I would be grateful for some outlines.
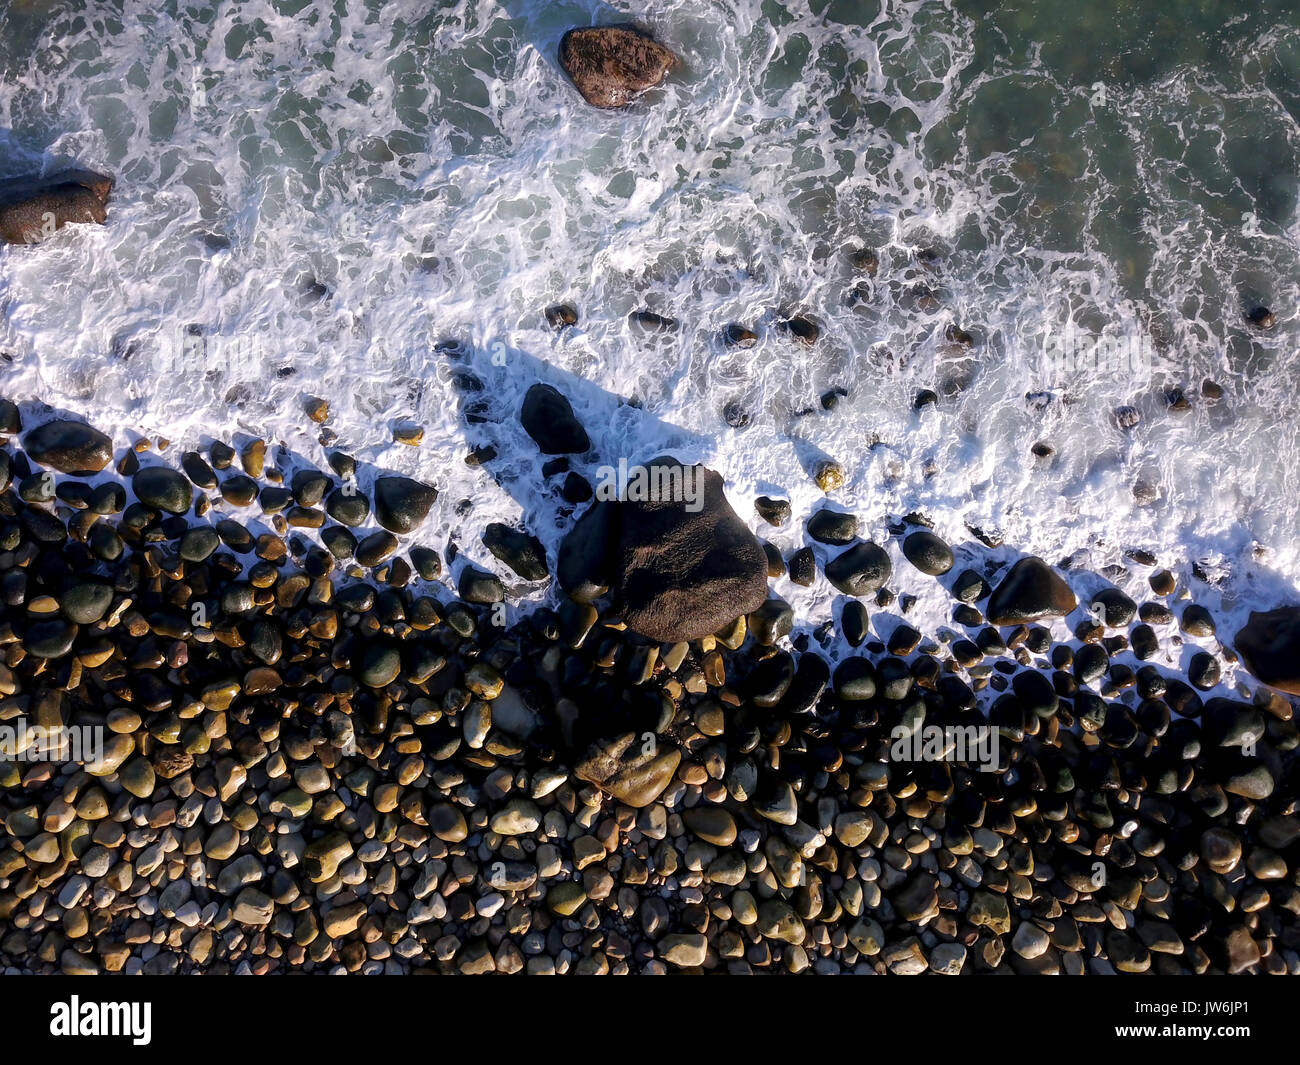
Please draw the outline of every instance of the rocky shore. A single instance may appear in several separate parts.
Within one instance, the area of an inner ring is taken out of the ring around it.
[[[1038,558],[969,566],[916,515],[887,529],[907,564],[899,573],[858,516],[825,507],[796,519],[782,498],[760,498],[755,516],[735,512],[717,475],[656,459],[660,483],[701,485],[698,510],[674,500],[600,499],[562,458],[549,468],[581,510],[554,560],[528,530],[493,524],[481,534],[502,575],[465,563],[421,534],[437,488],[404,476],[365,473],[342,449],[286,478],[262,440],[185,451],[157,439],[127,444],[76,420],[0,408],[0,826],[0,970],[8,972],[266,972],[651,973],[673,971],[864,973],[1300,973],[1296,727],[1300,625],[1295,611],[1260,612],[1232,642],[1261,682],[1223,693],[1221,667],[1238,660],[1207,609],[1177,597],[1171,572],[1134,552],[1152,592],[1141,604],[1113,586],[1080,603],[1067,574]],[[582,453],[590,441],[561,393],[539,385],[517,414],[544,455]],[[909,586],[938,580],[952,600],[952,629],[928,634],[903,623],[879,639],[871,615],[900,611]],[[825,579],[844,596],[840,614],[808,633],[767,583],[784,574],[800,584]],[[543,582],[556,574],[553,598],[510,627],[500,622],[508,581]],[[749,530],[802,523],[809,543],[787,557]],[[1158,651],[1200,641],[1184,672],[1155,664]]]

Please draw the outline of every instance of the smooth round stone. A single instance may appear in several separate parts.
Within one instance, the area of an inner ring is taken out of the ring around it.
[[[988,584],[980,574],[973,570],[962,570],[955,580],[952,589],[953,596],[964,604],[973,604],[990,594],[991,590]]]
[[[864,642],[869,634],[869,617],[866,605],[854,599],[845,605],[841,615],[840,626],[844,636],[851,647],[858,647]]]
[[[277,514],[283,511],[293,503],[293,494],[287,489],[277,486],[269,486],[261,489],[257,497],[260,508],[266,514]],[[225,496],[228,500],[231,496]]]
[[[716,846],[726,847],[734,843],[737,835],[737,828],[734,818],[726,810],[716,806],[702,806],[685,811],[682,816],[683,822],[692,834]]]
[[[1251,852],[1247,859],[1247,866],[1250,874],[1259,880],[1280,880],[1287,876],[1288,870],[1287,862],[1276,852],[1261,848],[1257,848]]]
[[[409,534],[426,518],[438,494],[435,488],[405,477],[392,476],[377,478],[374,488],[374,503],[376,519],[383,528],[398,534]]]
[[[178,472],[164,467],[147,467],[134,474],[132,487],[139,501],[149,507],[175,514],[182,514],[188,511],[193,501],[192,487],[188,479]]]
[[[531,800],[516,798],[510,800],[505,807],[492,816],[489,823],[491,830],[499,835],[512,836],[529,835],[537,831],[541,823],[541,812]]]
[[[231,504],[239,507],[250,506],[258,496],[258,483],[246,474],[235,474],[221,483],[221,496]]]
[[[505,587],[496,576],[467,564],[461,573],[458,583],[458,593],[462,599],[469,603],[492,604],[505,601]]]
[[[1101,617],[1103,624],[1112,628],[1121,628],[1130,624],[1136,613],[1137,605],[1131,598],[1116,588],[1105,588],[1094,595],[1090,603],[1091,612]]]
[[[862,701],[874,698],[877,691],[878,676],[875,667],[868,658],[854,657],[842,660],[834,671],[832,685],[838,698],[847,701]]]
[[[245,694],[253,696],[267,694],[276,691],[283,683],[280,674],[275,670],[265,666],[250,669],[245,675],[242,687]]]
[[[1045,719],[1055,714],[1059,706],[1059,698],[1051,683],[1046,676],[1034,670],[1025,670],[1016,674],[1012,682],[1013,691],[1017,700],[1026,713]]]
[[[42,833],[27,842],[24,849],[25,856],[30,860],[39,864],[47,864],[56,861],[60,854],[58,837],[49,833]]]
[[[473,693],[481,698],[491,700],[500,695],[504,685],[504,681],[500,673],[488,663],[480,661],[474,663],[465,674],[465,686]]]
[[[218,483],[215,473],[212,468],[197,451],[187,451],[182,455],[181,462],[182,470],[197,487],[207,490],[215,489]]]
[[[1141,605],[1139,612],[1140,619],[1144,624],[1153,625],[1164,625],[1172,623],[1174,619],[1173,611],[1163,603],[1148,602]]]
[[[390,532],[380,531],[366,537],[359,542],[353,554],[358,564],[368,568],[377,566],[392,556],[398,546],[398,541]]]
[[[84,423],[65,420],[56,420],[40,426],[28,432],[23,442],[26,453],[35,462],[75,476],[88,476],[102,471],[112,459],[112,445],[109,436]]]
[[[967,955],[966,947],[959,943],[940,943],[930,953],[929,964],[932,971],[938,974],[953,976],[960,974],[964,966]]]
[[[905,557],[921,572],[931,576],[939,576],[948,572],[954,564],[954,558],[951,548],[937,535],[927,530],[919,530],[907,536],[903,543],[902,549]]]
[[[232,519],[223,519],[217,522],[215,529],[219,537],[227,547],[239,554],[247,554],[253,550],[254,542],[252,535],[244,525]]]
[[[1130,643],[1137,659],[1145,661],[1153,657],[1159,651],[1159,643],[1158,638],[1150,625],[1142,624],[1133,628],[1130,632]]]
[[[215,529],[207,526],[200,526],[188,530],[180,540],[178,550],[180,557],[187,561],[198,563],[205,561],[220,547],[221,541]]]
[[[549,576],[544,549],[537,538],[526,532],[512,528],[501,523],[490,523],[481,537],[483,543],[493,555],[523,579],[531,581],[545,580]]]
[[[1029,921],[1024,921],[1018,925],[1012,941],[1012,949],[1022,957],[1031,960],[1039,957],[1046,952],[1050,944],[1049,937],[1046,931]]]
[[[325,510],[336,522],[351,527],[357,527],[365,524],[370,514],[370,504],[365,495],[354,489],[350,490],[347,485],[331,491],[325,502]]]
[[[1100,644],[1084,644],[1076,654],[1073,666],[1074,675],[1080,684],[1091,684],[1104,676],[1110,665],[1109,655]]]
[[[1211,654],[1207,652],[1198,652],[1190,660],[1187,673],[1188,679],[1192,685],[1203,691],[1211,689],[1219,683],[1221,672],[1217,659]]]
[[[91,530],[87,540],[87,546],[93,556],[103,561],[112,562],[120,558],[124,551],[124,543],[116,530],[107,525],[95,525]]]
[[[657,953],[668,963],[679,968],[696,968],[704,964],[707,956],[708,942],[703,933],[673,933],[663,937],[657,944]]]
[[[440,803],[432,806],[425,812],[430,829],[438,839],[450,843],[459,843],[467,837],[468,831],[465,817],[457,807],[449,803]]]
[[[1228,829],[1220,826],[1212,826],[1203,832],[1200,841],[1200,854],[1212,871],[1221,874],[1229,873],[1236,867],[1242,857],[1242,844],[1240,838]]]
[[[330,478],[316,470],[305,470],[294,473],[290,487],[295,499],[298,504],[305,507],[315,507],[320,503],[331,484]]]
[[[358,542],[355,536],[346,528],[339,526],[330,526],[321,532],[321,541],[324,547],[337,559],[341,561],[351,558],[357,549]]]
[[[440,577],[442,570],[441,560],[434,550],[424,547],[411,547],[410,556],[411,562],[421,579],[428,581],[436,580]]]
[[[60,607],[65,619],[77,625],[88,625],[97,622],[107,613],[113,597],[113,587],[101,583],[89,581],[77,584],[65,591],[60,598]]]
[[[575,881],[564,881],[555,884],[549,888],[546,897],[546,904],[549,909],[558,916],[565,917],[571,916],[579,910],[588,897],[581,882]]]
[[[694,719],[696,727],[706,736],[715,737],[724,735],[726,718],[722,706],[715,701],[710,700],[695,706],[694,711]]]
[[[741,694],[747,697],[756,705],[763,708],[769,708],[778,704],[794,680],[795,666],[793,657],[787,651],[781,651],[757,663],[739,682],[738,687]]]
[[[401,670],[401,656],[395,648],[379,645],[371,645],[365,650],[358,675],[362,683],[370,687],[379,688],[394,682]]]
[[[990,623],[996,626],[1005,626],[1033,622],[1045,617],[1068,615],[1077,605],[1077,599],[1069,586],[1061,576],[1041,559],[1030,555],[1016,563],[993,591],[985,612]]]
[[[58,658],[69,652],[78,632],[78,627],[59,617],[29,625],[23,639],[23,645],[30,654],[40,658]]]
[[[229,586],[223,591],[220,602],[222,613],[229,615],[235,615],[247,613],[253,610],[256,606],[255,591],[251,584],[240,582]]]
[[[1184,610],[1180,622],[1182,629],[1190,635],[1203,638],[1215,636],[1216,632],[1216,626],[1212,616],[1206,608],[1196,604],[1191,604]]]
[[[1169,596],[1176,590],[1176,580],[1173,574],[1167,569],[1162,569],[1148,576],[1148,583],[1153,593],[1160,596]]]
[[[892,573],[892,566],[888,554],[878,545],[872,542],[863,542],[848,549],[826,565],[824,573],[833,586],[845,594],[857,597],[867,595],[876,591],[884,585]]]
[[[846,474],[842,465],[834,460],[823,460],[817,464],[813,472],[813,480],[823,492],[828,493],[842,488],[846,482]]]
[[[127,762],[118,769],[119,780],[125,790],[139,798],[146,798],[152,794],[156,783],[154,768],[146,759],[137,757]]]
[[[851,543],[858,535],[859,523],[856,515],[834,511],[828,508],[822,508],[813,514],[809,520],[807,528],[809,537],[818,542],[835,545],[845,545]]]
[[[91,492],[89,509],[98,514],[112,514],[119,513],[126,507],[126,496],[125,489],[118,483],[108,483],[96,487]]]
[[[1274,790],[1275,782],[1270,771],[1264,766],[1260,765],[1231,775],[1224,784],[1224,789],[1232,794],[1255,801],[1261,801],[1268,798]]]
[[[526,393],[519,418],[525,430],[544,454],[554,455],[586,452],[591,445],[588,435],[574,413],[571,405],[565,396],[549,384],[537,383]]]

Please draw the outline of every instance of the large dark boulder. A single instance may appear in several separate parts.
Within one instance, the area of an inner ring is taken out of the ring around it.
[[[1030,555],[1016,563],[993,592],[987,604],[986,616],[991,624],[1003,626],[1029,623],[1045,617],[1068,615],[1077,605],[1077,598],[1063,578],[1043,560]]]
[[[41,425],[29,431],[23,441],[27,455],[38,463],[75,476],[90,476],[103,470],[112,459],[112,443],[108,436],[86,423],[66,420],[56,420]]]
[[[565,538],[559,556],[556,575],[570,597],[586,602],[612,591],[630,630],[662,642],[690,641],[713,633],[761,606],[767,596],[767,566],[764,551],[724,497],[721,476],[700,466],[687,467],[669,458],[659,458],[646,465],[651,483],[689,485],[702,489],[677,498],[638,498],[601,500],[594,504]]]
[[[655,41],[647,34],[631,26],[603,26],[569,30],[562,39],[559,50],[559,62],[586,101],[596,107],[610,109],[624,108],[639,94],[662,83],[670,71],[681,63],[671,51]]]
[[[1300,695],[1300,607],[1284,607],[1269,611],[1252,611],[1245,627],[1236,634],[1234,645],[1251,674],[1268,686],[1293,694]]]
[[[46,176],[28,176],[0,181],[0,241],[17,244],[38,243],[68,223],[105,223],[106,207],[113,183],[112,178],[85,170],[69,169]]]
[[[557,578],[569,597],[581,603],[590,603],[608,594],[614,579],[614,561],[619,525],[620,504],[614,501],[598,500],[582,515],[560,545],[557,563]]]

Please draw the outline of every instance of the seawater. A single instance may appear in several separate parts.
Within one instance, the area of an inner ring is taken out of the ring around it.
[[[1225,618],[1296,599],[1300,574],[1297,391],[1300,5],[1273,0],[1050,0],[735,0],[626,4],[500,2],[11,0],[0,6],[0,177],[74,161],[117,177],[107,228],[71,227],[43,246],[0,250],[1,387],[38,420],[42,402],[124,433],[163,435],[178,447],[265,435],[284,467],[325,461],[304,397],[328,397],[338,444],[370,465],[430,479],[443,492],[422,537],[489,564],[477,534],[489,520],[526,520],[552,551],[569,519],[541,489],[540,458],[510,422],[529,384],[547,379],[569,393],[604,463],[644,461],[666,450],[720,470],[742,515],[786,551],[802,544],[802,522],[821,498],[809,470],[833,456],[849,475],[833,503],[858,513],[876,540],[899,515],[924,512],[965,558],[985,558],[969,527],[998,532],[1008,546],[1100,574],[1134,548],[1151,551]],[[638,19],[686,61],[669,85],[622,113],[587,108],[555,64],[559,37],[568,26]],[[946,621],[947,600],[899,559],[897,584],[919,598],[912,620]],[[788,491],[797,519],[783,532],[762,529],[751,499]],[[778,583],[808,625],[832,612],[833,591]],[[677,318],[677,329],[647,338],[627,321],[640,308]],[[803,347],[776,327],[792,313],[817,320],[821,339]],[[542,308],[562,300],[579,309],[579,325],[558,334],[544,326]],[[466,466],[464,454],[492,437],[501,447],[494,472]],[[756,347],[734,351],[719,341],[731,321],[758,332]],[[413,422],[426,428],[420,449],[393,444],[393,428]],[[1272,307],[1279,324],[1263,334],[1243,321],[1252,306]],[[466,422],[472,402],[487,402],[504,424]],[[875,277],[853,269],[852,251],[877,250]],[[1065,336],[1094,356],[1060,360]],[[722,420],[729,402],[749,416],[739,430]],[[1206,378],[1225,390],[1217,404],[1200,399]],[[1172,389],[1190,398],[1190,411],[1169,411]],[[1123,429],[1116,408],[1133,407],[1141,421]],[[935,390],[938,403],[914,410],[920,389]],[[437,350],[450,337],[461,343],[459,361]],[[848,393],[828,412],[820,398],[835,388]],[[1102,576],[1076,578],[1085,595]],[[1142,570],[1124,586],[1141,596]]]

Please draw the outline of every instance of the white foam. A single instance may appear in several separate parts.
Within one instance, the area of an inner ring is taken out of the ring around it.
[[[421,536],[498,569],[476,540],[485,523],[527,515],[553,555],[561,529],[524,487],[541,465],[516,429],[503,459],[505,489],[461,459],[482,434],[465,425],[436,340],[464,337],[499,409],[513,413],[544,365],[594,386],[573,396],[605,462],[664,450],[663,423],[683,430],[674,447],[719,469],[747,520],[756,495],[790,493],[797,521],[772,539],[791,550],[820,494],[806,470],[821,453],[840,460],[850,479],[833,501],[860,514],[871,537],[884,541],[888,518],[923,510],[970,561],[990,557],[965,526],[999,530],[1009,545],[1056,561],[1083,551],[1093,571],[1147,548],[1188,582],[1193,561],[1221,566],[1223,594],[1195,585],[1231,634],[1245,612],[1296,597],[1299,427],[1289,413],[1300,377],[1289,311],[1300,299],[1296,220],[1250,238],[1230,210],[1215,216],[1215,171],[1191,197],[1156,136],[1176,129],[1188,144],[1213,135],[1207,99],[1237,118],[1267,121],[1295,148],[1300,136],[1275,100],[1201,85],[1194,74],[1121,92],[1081,139],[1056,144],[1061,195],[1043,191],[1014,211],[1024,178],[996,130],[945,153],[943,133],[1007,72],[990,67],[964,84],[960,72],[974,57],[972,25],[938,3],[895,3],[870,26],[835,25],[796,2],[778,25],[758,0],[656,4],[650,26],[687,61],[684,75],[624,114],[585,107],[553,62],[560,32],[610,10],[582,4],[403,2],[309,6],[293,18],[255,0],[210,17],[152,11],[122,23],[57,10],[13,27],[23,68],[0,79],[0,111],[15,172],[22,148],[106,170],[119,179],[106,228],[70,227],[44,246],[0,252],[0,296],[10,395],[80,412],[108,431],[160,433],[181,446],[256,434],[323,465],[303,397],[329,397],[338,444],[367,463],[429,479],[443,492]],[[1050,375],[1043,366],[1044,338],[1069,322],[1132,341],[1152,316],[1164,323],[1154,375]],[[1095,236],[1126,195],[1089,169],[1089,155],[1112,136],[1129,140],[1155,209],[1132,234],[1135,249],[1153,248],[1146,288],[1134,284],[1118,241]],[[976,333],[974,381],[921,415],[911,402],[951,369],[942,331],[951,322]],[[897,590],[919,596],[911,621],[931,633],[947,623],[950,601],[900,560]],[[1271,335],[1240,339],[1240,290],[1262,281],[1284,320]],[[1181,384],[1193,395],[1206,375],[1228,389],[1224,403],[1166,418],[1158,389]],[[1037,74],[1031,101],[1050,97],[1047,113],[1086,105],[1088,90]],[[880,272],[856,303],[846,250],[865,242],[880,250]],[[810,591],[777,582],[810,628],[836,598],[822,579]],[[806,349],[778,333],[776,321],[797,310],[821,322],[823,339]],[[677,332],[648,342],[626,320],[642,306],[681,319]],[[206,333],[207,372],[174,369],[190,323]],[[561,299],[579,307],[579,328],[556,336],[543,326],[541,308]],[[898,295],[915,281],[932,284],[943,303],[933,315],[905,309]],[[727,351],[717,336],[733,320],[761,333],[756,349]],[[409,419],[427,430],[420,450],[392,444],[392,426]],[[907,108],[920,134],[900,142],[878,118]],[[1135,506],[1131,486],[1140,476],[1159,482],[1164,496],[1152,507]],[[745,430],[726,429],[719,411],[733,398],[753,415]],[[1144,422],[1124,433],[1109,418],[1119,404],[1138,405]],[[836,385],[851,392],[832,415],[818,409],[819,394]],[[935,276],[918,266],[916,251],[934,245],[946,254]],[[1084,251],[1061,250],[1055,231],[1084,232]],[[619,413],[612,397],[636,397],[648,417]],[[1056,447],[1049,463],[1027,453],[1037,439]],[[1025,401],[1034,391],[1053,397],[1041,411]],[[301,289],[314,280],[329,292],[315,301]],[[1145,569],[1125,587],[1142,599]]]

